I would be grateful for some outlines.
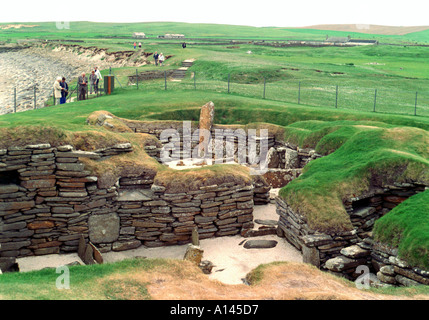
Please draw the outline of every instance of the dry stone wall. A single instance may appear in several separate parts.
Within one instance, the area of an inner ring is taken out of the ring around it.
[[[260,180],[240,185],[229,183],[201,187],[197,190],[177,193],[168,193],[163,186],[153,185],[154,175],[147,173],[139,176],[121,177],[113,186],[100,187],[98,178],[85,168],[81,158],[97,160],[132,151],[131,144],[125,143],[92,152],[77,151],[70,146],[63,146],[54,148],[47,144],[5,149],[0,150],[0,262],[9,267],[13,258],[26,256],[73,252],[77,252],[81,235],[99,248],[101,252],[128,250],[144,245],[150,247],[187,243],[191,241],[192,230],[197,227],[200,238],[242,234],[253,228],[253,217],[254,197],[259,202],[263,202],[268,196],[269,187]]]
[[[308,226],[306,217],[293,210],[284,200],[277,198],[276,202],[279,219],[278,225],[279,235],[283,236],[303,254],[303,261],[314,265],[333,274],[355,281],[361,274],[359,267],[366,266],[375,275],[371,279],[371,283],[376,286],[391,285],[409,286],[423,284],[429,284],[429,271],[422,270],[411,266],[405,261],[398,258],[398,250],[373,241],[371,232],[375,221],[412,195],[423,191],[428,187],[415,183],[395,183],[372,191],[359,197],[350,198],[344,201],[344,205],[350,216],[354,229],[350,231],[332,234],[321,233],[313,230]]]

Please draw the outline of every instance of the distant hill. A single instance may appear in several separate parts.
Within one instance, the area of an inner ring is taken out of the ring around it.
[[[325,25],[315,25],[301,28],[304,29],[327,30],[328,31],[354,32],[364,33],[368,34],[389,35],[405,35],[411,33],[424,31],[429,29],[429,26],[409,26],[405,27],[401,26],[384,26],[380,25],[358,24],[327,24]]]

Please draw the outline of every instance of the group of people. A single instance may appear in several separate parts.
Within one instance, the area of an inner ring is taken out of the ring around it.
[[[58,77],[55,82],[53,87],[54,89],[55,105],[63,104],[66,103],[67,95],[68,97],[68,92],[69,88],[65,77]]]
[[[138,45],[139,47],[140,50],[142,47],[142,45],[140,41]],[[133,46],[134,44],[134,49],[136,49],[137,45],[137,44],[135,41],[134,43]]]
[[[84,71],[78,78],[78,100],[85,100],[88,92],[88,83],[90,88],[90,94],[94,93],[97,94],[99,89],[98,88],[99,82],[102,76],[97,66],[93,69],[88,79]],[[66,81],[65,77],[58,77],[54,84],[54,90],[55,104],[57,105],[66,103],[66,100],[69,93],[69,87]]]
[[[165,57],[162,52],[160,54],[156,53],[158,52],[156,51],[153,56],[155,63],[156,66],[162,66],[163,62],[165,61]]]

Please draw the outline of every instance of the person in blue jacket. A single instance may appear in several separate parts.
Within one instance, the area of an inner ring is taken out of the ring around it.
[[[68,94],[68,90],[69,88],[65,77],[63,77],[61,82],[60,83],[61,88],[62,86],[61,96],[60,100],[60,104],[65,104]]]

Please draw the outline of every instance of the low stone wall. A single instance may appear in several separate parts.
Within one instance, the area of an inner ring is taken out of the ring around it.
[[[425,285],[429,285],[429,271],[410,266],[407,262],[399,258],[398,257],[398,250],[374,241],[368,239],[368,242],[371,247],[371,263],[377,273],[377,277],[382,283],[399,286],[412,286],[424,284]]]
[[[358,268],[364,266],[370,271],[376,273],[377,277],[371,278],[371,283],[377,286],[389,285],[396,285],[409,286],[423,284],[429,284],[429,271],[419,269],[411,266],[405,261],[398,259],[398,250],[373,241],[371,237],[372,228],[376,220],[400,203],[416,193],[424,191],[426,186],[413,183],[399,183],[374,190],[362,196],[348,199],[344,203],[347,211],[350,215],[354,230],[333,234],[326,234],[314,231],[308,226],[306,218],[293,210],[285,201],[279,198],[276,199],[277,211],[279,215],[278,227],[280,236],[283,236],[303,254],[303,261],[314,265],[321,269],[350,280],[356,280],[362,273]]]
[[[330,235],[318,232],[313,230],[308,226],[306,218],[293,210],[285,201],[278,197],[276,199],[277,212],[279,215],[279,220],[278,224],[280,231],[280,235],[284,236],[289,242],[302,252],[304,262],[312,264],[318,267],[322,267],[327,260],[339,255],[340,250],[344,247],[355,244],[358,240],[355,230]]]
[[[201,238],[242,234],[253,228],[253,214],[254,198],[258,202],[265,202],[269,189],[262,181],[256,181],[241,185],[230,183],[201,187],[197,190],[180,193],[167,193],[164,187],[153,185],[154,175],[144,173],[140,176],[121,177],[113,186],[102,188],[98,185],[98,178],[88,171],[80,160],[85,157],[98,160],[118,154],[132,151],[131,144],[122,144],[92,152],[76,151],[70,145],[54,148],[47,144],[0,150],[0,258],[19,257],[77,251],[81,234],[95,244],[104,252],[112,250],[117,251],[131,249],[143,245],[150,247],[186,243],[191,241],[191,232],[196,227]]]
[[[388,185],[382,188],[377,188],[366,194],[356,197],[348,199],[344,201],[344,206],[350,216],[353,225],[357,231],[358,235],[362,240],[369,236],[375,222],[377,220],[399,204],[406,200],[407,198],[425,190],[425,185],[413,183],[397,183],[393,185]]]

